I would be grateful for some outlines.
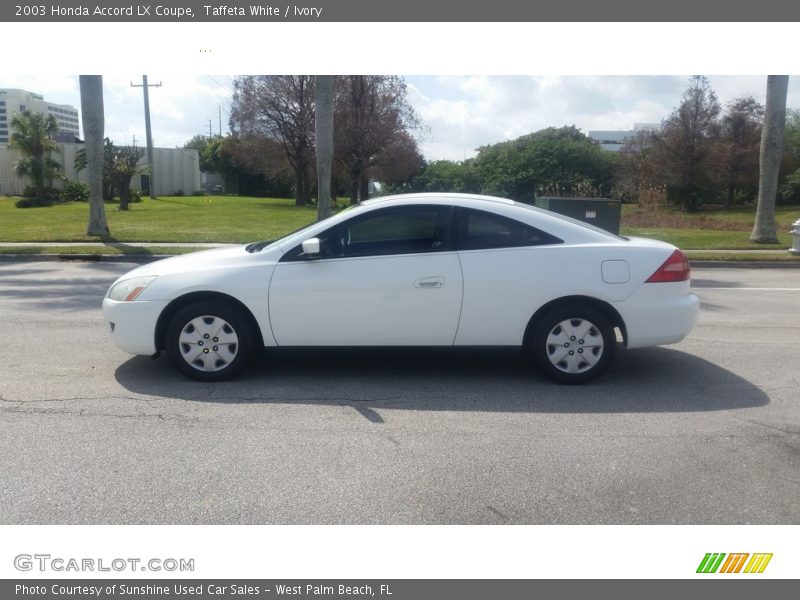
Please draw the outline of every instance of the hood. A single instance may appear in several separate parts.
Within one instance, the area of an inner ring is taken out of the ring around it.
[[[279,247],[268,247],[259,252],[250,253],[245,250],[246,245],[233,246],[189,253],[160,260],[140,266],[128,272],[117,279],[119,281],[134,277],[155,275],[161,277],[170,275],[196,273],[200,272],[207,273],[216,270],[223,269],[227,271],[238,268],[243,268],[274,263],[282,253]]]

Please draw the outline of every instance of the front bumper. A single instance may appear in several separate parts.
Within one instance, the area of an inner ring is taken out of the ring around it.
[[[167,305],[169,301],[116,301],[105,298],[103,302],[103,314],[109,325],[110,337],[118,347],[127,353],[142,355],[152,355],[156,353],[155,334],[156,325],[160,314]]]

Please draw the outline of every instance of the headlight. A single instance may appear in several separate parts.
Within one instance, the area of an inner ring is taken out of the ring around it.
[[[136,299],[142,291],[154,281],[158,277],[154,276],[146,276],[144,277],[137,277],[121,281],[111,287],[107,295],[109,299],[117,301],[132,301]]]

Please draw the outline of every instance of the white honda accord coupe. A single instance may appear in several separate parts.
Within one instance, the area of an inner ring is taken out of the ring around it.
[[[583,383],[600,375],[612,363],[619,335],[629,349],[678,342],[690,332],[698,315],[698,299],[690,290],[690,267],[684,254],[672,245],[652,240],[620,237],[560,215],[501,198],[445,193],[401,195],[367,201],[277,240],[195,253],[143,265],[120,277],[109,289],[102,306],[115,344],[131,354],[155,355],[164,349],[178,370],[195,379],[214,382],[234,376],[264,347],[518,347],[549,377],[563,383]]]

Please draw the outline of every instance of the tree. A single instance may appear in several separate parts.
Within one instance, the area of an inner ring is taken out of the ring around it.
[[[615,195],[627,201],[638,202],[641,191],[665,184],[659,175],[658,155],[654,131],[643,129],[637,131],[630,137],[626,139],[618,157],[618,163],[615,175]]]
[[[705,77],[695,76],[691,80],[680,105],[663,123],[655,138],[661,151],[658,160],[662,178],[667,182],[669,195],[679,203],[684,210],[693,210],[700,206],[706,196],[715,192],[718,179],[718,158],[715,153],[719,131],[718,120],[721,108],[716,96]]]
[[[334,117],[333,76],[327,75],[317,75],[315,79],[315,126],[317,183],[318,195],[318,220],[323,220],[331,215],[331,185],[332,165],[334,146]]]
[[[758,158],[764,108],[753,96],[747,96],[735,100],[728,105],[726,112],[721,120],[721,130],[720,141],[724,183],[726,188],[725,207],[730,208],[737,192],[751,193],[757,188],[758,174]]]
[[[115,158],[118,148],[114,146],[110,139],[106,137],[103,143],[103,166],[102,171],[103,175],[102,184],[102,197],[105,202],[109,202],[113,200],[115,195],[115,189],[113,181],[113,171]],[[87,168],[88,163],[86,149],[85,147],[77,151],[75,156],[74,165],[75,170],[79,172]]]
[[[304,205],[310,200],[310,171],[313,161],[314,135],[314,76],[302,75],[247,76],[239,78],[234,82],[234,94],[230,118],[231,130],[235,135],[275,140],[281,144],[295,177],[296,205]]]
[[[783,156],[780,167],[780,183],[775,203],[794,204],[800,203],[800,111],[787,108],[784,131],[783,144]]]
[[[750,240],[757,243],[778,244],[775,217],[775,204],[785,122],[789,75],[770,75],[767,79],[766,102],[763,131],[761,137],[759,187],[756,218]]]
[[[192,149],[197,150],[199,158],[199,167],[201,172],[219,172],[209,162],[209,148],[216,140],[221,139],[219,136],[206,136],[201,134],[197,134],[183,145],[183,149]]]
[[[420,127],[419,121],[406,96],[407,92],[405,82],[397,76],[355,75],[337,77],[335,118],[337,125],[335,140],[335,158],[348,177],[351,204],[369,197],[369,172],[378,167],[388,167],[396,157],[398,137]],[[413,139],[407,135],[406,142]]]
[[[240,152],[242,139],[231,136],[222,137],[218,135],[212,136],[196,135],[183,145],[183,149],[193,149],[198,151],[200,170],[205,173],[217,173],[224,179],[224,189],[231,193],[238,193],[238,183],[241,175],[248,175],[247,171],[254,170],[250,166],[246,167],[238,163],[237,156]],[[259,162],[242,153],[243,162],[249,165]],[[253,151],[258,157],[259,149],[250,146],[247,151]]]
[[[475,166],[474,158],[463,161],[440,160],[429,162],[423,161],[415,173],[388,187],[393,193],[436,192],[481,193],[481,186]]]
[[[51,158],[51,153],[59,151],[58,147],[51,137],[59,130],[55,116],[23,111],[13,116],[10,123],[15,130],[10,139],[10,146],[18,150],[23,154],[23,158],[16,163],[14,167],[17,175],[30,177],[36,198],[42,198],[47,195],[46,182],[53,179],[60,167],[59,163]]]
[[[219,167],[225,175],[226,190],[235,193],[267,197],[291,197],[294,192],[294,174],[283,147],[278,141],[260,136],[244,136],[238,135],[225,137],[222,142],[214,147],[215,160],[219,160]]]
[[[598,143],[584,135],[575,126],[544,129],[513,140],[479,148],[475,163],[483,193],[501,196],[524,202],[532,202],[537,195],[606,195],[610,193],[616,158],[614,154],[603,150]]]
[[[366,180],[374,179],[387,186],[405,181],[420,169],[424,162],[415,139],[407,131],[401,131],[386,144],[381,154],[381,159],[370,169],[366,171],[365,176]]]
[[[785,158],[790,159],[790,172],[800,167],[800,110],[795,110],[787,109],[785,119],[784,136],[783,145]]]
[[[129,209],[130,193],[130,184],[133,177],[138,174],[146,172],[148,168],[147,166],[139,166],[139,161],[145,156],[145,149],[134,146],[113,147],[113,160],[111,168],[110,178],[113,185],[119,194],[120,199],[119,206],[119,210],[125,211]]]
[[[106,236],[110,234],[105,212],[103,195],[104,167],[104,109],[102,76],[94,75],[79,75],[82,119],[85,142],[85,154],[89,175],[90,196],[89,201],[89,218],[87,228],[87,236]]]

